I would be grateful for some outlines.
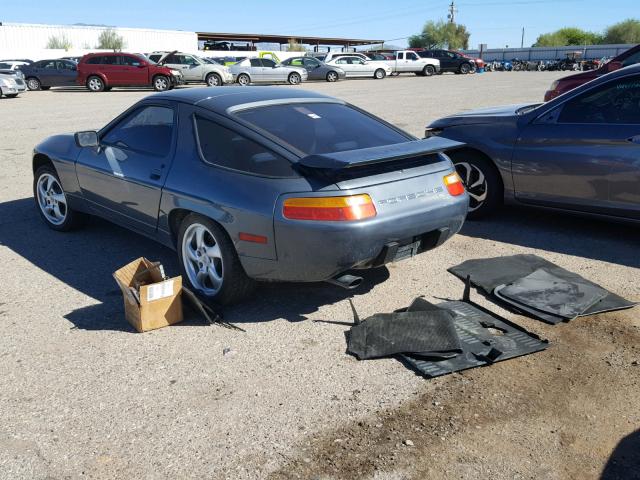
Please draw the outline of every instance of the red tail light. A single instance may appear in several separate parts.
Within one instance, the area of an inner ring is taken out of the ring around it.
[[[364,219],[376,216],[377,213],[372,200],[367,194],[336,197],[316,197],[290,198],[284,201],[283,216],[288,219],[322,221],[351,221]]]
[[[453,196],[458,196],[464,193],[465,189],[461,179],[458,174],[454,172],[448,175],[443,178],[444,183],[447,188],[448,192]]]

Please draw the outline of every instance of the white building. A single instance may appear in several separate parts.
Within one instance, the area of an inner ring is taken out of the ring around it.
[[[103,31],[111,28],[124,39],[124,51],[139,53],[144,53],[159,50],[176,50],[188,52],[198,52],[198,38],[195,32],[168,30],[91,26],[75,26],[9,23],[1,23],[0,28],[0,58],[28,58],[34,60],[64,56],[79,56],[94,51],[98,51],[98,38]],[[47,49],[50,38],[67,39],[71,46],[66,50],[62,49]]]

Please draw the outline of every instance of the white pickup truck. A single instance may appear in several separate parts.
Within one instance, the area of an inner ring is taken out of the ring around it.
[[[393,74],[408,73],[412,73],[423,76],[430,76],[440,72],[440,61],[433,58],[420,58],[415,52],[408,50],[404,51],[398,51],[394,52],[395,59],[384,61],[393,69]]]

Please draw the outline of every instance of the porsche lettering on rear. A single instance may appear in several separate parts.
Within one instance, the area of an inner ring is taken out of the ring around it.
[[[444,188],[439,186],[432,188],[423,190],[409,194],[392,197],[385,199],[380,200],[377,202],[381,205],[394,204],[410,200],[414,200],[420,198],[444,192]]]

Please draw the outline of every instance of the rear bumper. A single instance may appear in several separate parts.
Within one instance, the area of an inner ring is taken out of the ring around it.
[[[278,260],[268,260],[246,257],[239,257],[249,277],[261,280],[270,280],[304,282],[314,282],[327,280],[347,270],[373,268],[415,253],[422,253],[440,245],[460,230],[466,216],[468,205],[467,194],[456,197],[449,197],[426,203],[421,211],[402,216],[391,217],[383,219],[376,217],[370,220],[355,222],[317,222],[276,219],[275,226],[276,247]],[[414,244],[413,253],[408,245]]]

